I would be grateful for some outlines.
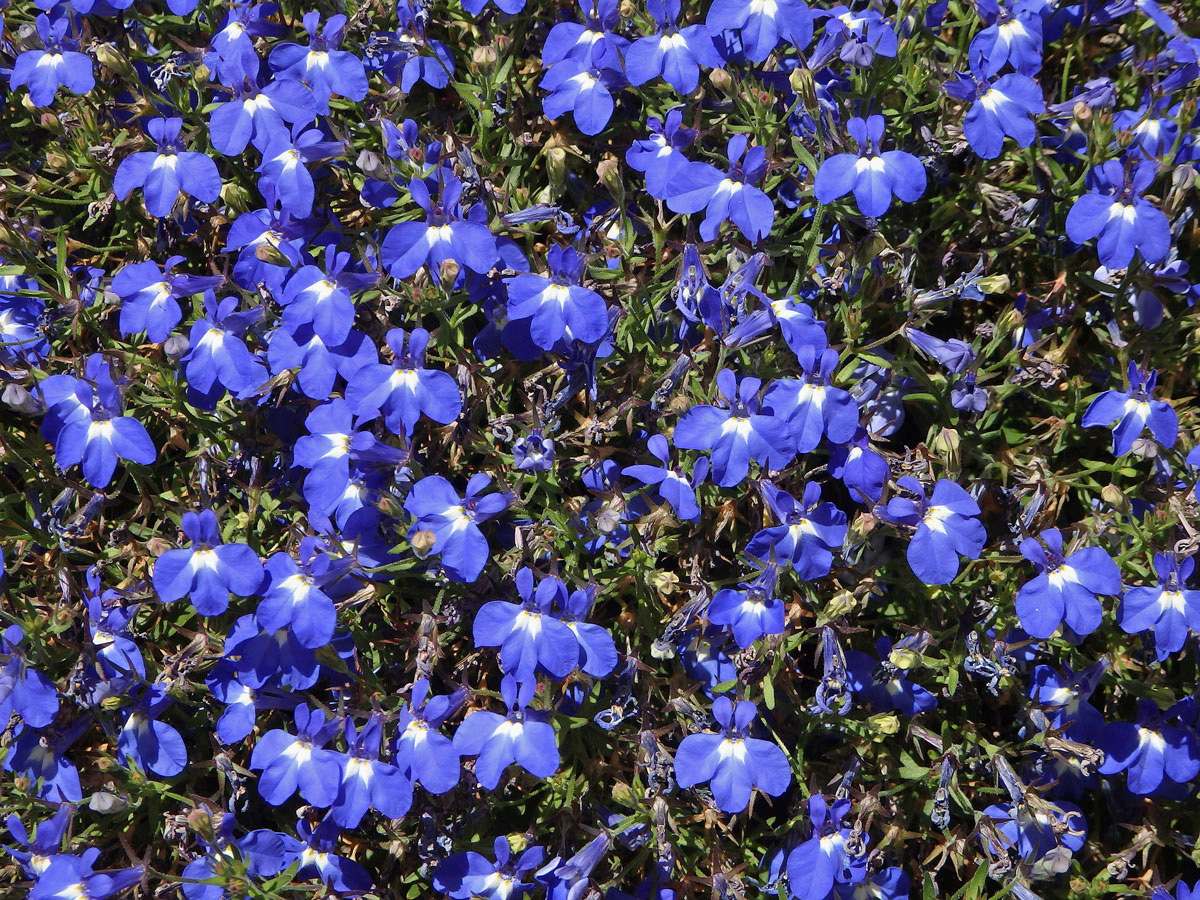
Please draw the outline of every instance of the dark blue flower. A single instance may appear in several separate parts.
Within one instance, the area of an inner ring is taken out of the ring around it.
[[[739,386],[736,375],[730,369],[721,369],[716,378],[718,390],[729,405],[728,409],[707,405],[699,405],[686,412],[676,426],[673,437],[676,448],[712,450],[712,469],[715,482],[722,487],[731,487],[742,482],[748,474],[750,459],[773,470],[780,470],[795,457],[794,441],[787,422],[764,404],[764,413],[759,413],[758,392],[762,382],[754,377],[743,378]]]
[[[469,480],[464,497],[460,499],[451,484],[440,476],[427,476],[415,484],[403,506],[416,520],[409,530],[409,540],[419,531],[431,531],[434,541],[428,552],[440,554],[443,567],[452,579],[465,583],[473,583],[482,571],[489,557],[488,542],[478,525],[502,512],[510,505],[511,498],[505,492],[481,496],[491,483],[491,477],[478,473]]]
[[[1167,401],[1152,399],[1157,382],[1157,371],[1143,372],[1132,360],[1128,367],[1128,387],[1125,391],[1106,390],[1092,401],[1081,420],[1083,427],[1112,427],[1111,423],[1119,418],[1119,422],[1113,429],[1112,453],[1117,457],[1129,452],[1133,444],[1148,428],[1156,441],[1168,448],[1173,447],[1178,437],[1178,416]]]
[[[320,13],[311,10],[304,15],[303,24],[311,40],[307,47],[294,43],[282,43],[272,49],[269,59],[270,66],[278,74],[284,75],[310,86],[318,114],[329,115],[329,99],[336,95],[355,101],[364,100],[368,90],[368,82],[362,61],[351,52],[338,49],[347,20],[346,16],[338,14],[330,17],[320,30]]]
[[[814,181],[815,195],[820,203],[828,204],[853,191],[860,212],[865,216],[880,217],[890,208],[893,195],[904,202],[913,202],[921,197],[926,187],[926,176],[923,166],[917,158],[903,151],[895,150],[879,152],[885,125],[883,116],[873,115],[864,120],[856,116],[847,122],[847,130],[859,147],[858,154],[842,153],[829,157],[821,164]]]
[[[784,752],[773,742],[747,736],[757,712],[755,704],[741,700],[735,705],[728,697],[720,696],[713,702],[713,716],[722,728],[719,734],[702,733],[690,734],[681,741],[674,762],[676,781],[683,788],[709,782],[717,807],[726,813],[740,813],[748,806],[753,788],[771,796],[780,796],[792,781],[791,767]]]
[[[192,544],[188,549],[167,550],[155,563],[152,578],[155,591],[163,602],[172,602],[189,595],[194,608],[202,615],[219,615],[227,609],[231,593],[245,598],[257,593],[263,581],[264,571],[256,553],[244,543],[222,543],[215,513],[208,509],[198,512],[188,512],[182,516],[181,528]]]
[[[1181,649],[1192,631],[1200,632],[1200,591],[1189,590],[1185,586],[1195,567],[1195,561],[1192,557],[1178,558],[1175,554],[1159,553],[1154,556],[1154,568],[1159,580],[1156,587],[1135,587],[1126,592],[1117,611],[1117,622],[1126,633],[1152,632],[1157,655],[1160,662]]]
[[[1022,628],[1033,638],[1049,638],[1064,622],[1078,635],[1088,635],[1100,625],[1103,613],[1097,594],[1117,595],[1121,593],[1121,576],[1117,565],[1103,549],[1093,547],[1080,549],[1064,557],[1061,532],[1052,528],[1041,532],[1038,538],[1028,537],[1021,542],[1020,549],[1023,556],[1035,565],[1039,574],[1021,587],[1016,597],[1015,606]]]
[[[821,487],[814,482],[805,483],[802,502],[798,502],[789,494],[768,481],[761,481],[760,485],[765,501],[781,524],[761,530],[752,537],[746,549],[747,555],[759,560],[775,559],[790,565],[802,580],[814,580],[829,575],[833,558],[832,551],[843,546],[847,532],[847,517],[830,502],[821,502]]]
[[[528,708],[536,690],[536,682],[531,679],[519,684],[510,673],[501,682],[501,696],[509,710],[506,716],[484,710],[473,711],[458,728],[453,738],[454,750],[463,755],[478,755],[475,765],[475,774],[480,785],[489,790],[495,789],[505,769],[514,762],[538,778],[546,778],[554,774],[560,765],[555,733],[546,713],[536,713]]]
[[[77,94],[87,94],[95,87],[92,60],[79,50],[79,39],[65,36],[72,19],[67,15],[61,15],[52,21],[44,14],[38,14],[35,21],[36,31],[42,43],[42,49],[29,49],[17,55],[9,76],[9,86],[11,90],[28,85],[31,100],[35,106],[44,107],[52,103],[60,86],[64,86]]]
[[[1133,259],[1136,250],[1147,263],[1155,263],[1166,257],[1171,245],[1170,227],[1166,216],[1141,195],[1155,179],[1158,166],[1152,161],[1139,162],[1130,169],[1114,159],[1092,169],[1088,182],[1090,191],[1077,199],[1068,213],[1065,224],[1067,236],[1078,245],[1097,237],[1097,251],[1102,264],[1111,269],[1125,268]]]
[[[142,187],[147,211],[153,216],[161,218],[169,214],[180,192],[204,203],[213,203],[218,199],[223,184],[215,162],[203,153],[184,150],[180,135],[183,123],[182,118],[155,118],[145,127],[158,146],[155,152],[135,152],[121,162],[114,177],[113,191],[117,199],[123,201],[136,187]]]
[[[986,540],[986,531],[978,519],[981,511],[977,503],[956,483],[943,479],[936,483],[931,497],[927,497],[924,486],[914,477],[904,476],[896,484],[915,495],[915,499],[893,496],[884,509],[875,511],[886,521],[910,526],[916,529],[907,551],[907,559],[914,574],[924,583],[930,585],[948,584],[957,576],[960,565],[959,556],[977,560]]]

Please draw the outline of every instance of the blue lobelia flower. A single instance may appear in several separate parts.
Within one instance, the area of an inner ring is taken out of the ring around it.
[[[718,591],[711,600],[706,615],[711,623],[729,628],[739,647],[746,648],[763,636],[782,634],[784,630],[786,611],[784,602],[777,596],[778,565],[770,561],[756,578],[739,584],[737,589],[727,588]]]
[[[137,187],[142,187],[146,208],[150,215],[161,219],[169,214],[180,192],[203,203],[214,203],[220,195],[222,182],[215,162],[203,153],[185,151],[180,137],[183,122],[182,118],[155,118],[145,127],[157,144],[156,152],[135,152],[121,162],[115,175],[112,191],[121,202]]]
[[[672,185],[668,187],[667,205],[675,212],[692,214],[706,209],[706,216],[698,231],[705,241],[714,240],[722,223],[728,220],[736,225],[747,240],[758,242],[770,233],[775,217],[774,207],[769,197],[756,186],[764,177],[767,171],[766,151],[761,145],[747,149],[748,136],[740,133],[730,138],[727,146],[728,172],[723,172],[706,162],[694,162],[678,171]]]
[[[82,857],[61,854],[51,858],[47,866],[41,873],[26,897],[30,900],[105,900],[136,885],[143,877],[144,869],[140,866],[125,869],[94,872],[91,865],[96,857],[86,854]]]
[[[24,632],[20,625],[13,624],[7,627],[0,638],[0,727],[7,729],[14,713],[31,729],[39,729],[49,725],[54,721],[59,709],[58,695],[54,684],[44,674],[29,666],[21,646],[25,638]]]
[[[264,566],[268,578],[261,590],[263,597],[254,617],[261,628],[273,632],[287,627],[303,647],[311,649],[323,647],[332,640],[337,622],[334,601],[324,589],[342,578],[351,563],[350,559],[334,560],[326,553],[320,538],[306,537],[301,543],[298,562],[284,552],[273,554]]]
[[[518,684],[514,675],[508,674],[501,682],[501,696],[510,710],[507,716],[484,710],[473,711],[459,727],[453,738],[454,750],[463,755],[478,755],[475,765],[475,775],[480,785],[489,790],[496,789],[504,770],[515,762],[537,778],[548,778],[558,770],[559,756],[554,729],[548,720],[550,714],[534,712],[528,708],[536,690],[536,682],[532,679]]]
[[[380,71],[389,84],[398,84],[402,92],[409,93],[420,80],[437,89],[446,87],[456,72],[453,56],[445,44],[428,36],[427,28],[430,18],[424,7],[415,0],[400,0],[396,5],[399,22],[399,32],[380,32],[372,34],[366,50],[367,62],[372,71]]]
[[[899,866],[890,866],[867,874],[864,880],[856,884],[837,883],[834,887],[838,900],[907,900],[910,896],[911,886],[908,874]]]
[[[113,278],[112,291],[122,299],[119,326],[122,336],[128,337],[144,332],[149,342],[160,343],[165,341],[183,317],[178,300],[207,292],[220,286],[225,280],[221,275],[205,276],[177,274],[172,271],[185,258],[181,256],[170,256],[162,266],[152,260],[124,266]]]
[[[1036,0],[983,0],[977,6],[977,12],[988,26],[975,34],[968,49],[968,56],[972,69],[980,72],[983,77],[991,77],[997,74],[1007,62],[1015,72],[1025,76],[1035,76],[1042,67],[1043,32],[1042,11],[1046,8]]]
[[[598,135],[610,121],[615,105],[612,93],[624,86],[626,80],[610,47],[610,37],[604,36],[578,55],[571,55],[552,65],[543,77],[538,86],[550,92],[543,100],[543,112],[547,118],[553,120],[571,112],[580,131],[587,135]]]
[[[1068,739],[1085,744],[1094,744],[1100,737],[1105,725],[1103,715],[1088,701],[1109,665],[1108,659],[1102,659],[1077,673],[1064,664],[1061,671],[1046,665],[1036,666],[1032,674],[1029,697],[1045,710],[1047,724]]]
[[[986,837],[980,837],[993,855],[1005,857],[1014,850],[1017,858],[1033,877],[1050,877],[1064,873],[1070,868],[1072,854],[1080,850],[1086,841],[1088,830],[1087,822],[1081,810],[1074,804],[1062,801],[1052,804],[1043,801],[1036,811],[1029,804],[1023,803],[1016,807],[1012,803],[994,804],[983,809],[983,814],[989,818],[1003,842],[996,846]]]
[[[847,799],[838,799],[830,806],[821,794],[813,794],[808,801],[808,816],[812,829],[811,837],[794,848],[787,857],[786,866],[789,893],[797,900],[819,900],[829,897],[836,885],[856,885],[864,881],[866,876],[866,854],[861,847],[856,853],[851,843],[851,830],[842,824],[850,811],[851,802]]]
[[[922,164],[914,155],[898,150],[880,152],[879,148],[883,137],[885,125],[883,116],[873,115],[864,120],[856,116],[847,122],[847,130],[859,147],[858,154],[842,153],[829,157],[821,164],[814,181],[815,195],[820,203],[828,204],[853,191],[860,212],[865,216],[880,217],[890,208],[893,195],[903,202],[913,202],[921,197],[926,187],[926,176]]]
[[[1065,225],[1067,236],[1078,245],[1097,237],[1097,250],[1101,264],[1110,269],[1123,269],[1134,259],[1135,250],[1147,263],[1155,263],[1165,258],[1171,247],[1170,227],[1166,216],[1141,195],[1154,182],[1158,167],[1154,161],[1140,161],[1130,168],[1115,160],[1110,160],[1090,170],[1087,182],[1090,191],[1076,200],[1067,216]]]
[[[344,756],[323,746],[340,730],[337,720],[326,721],[322,711],[302,704],[294,709],[294,719],[297,731],[295,735],[281,729],[270,730],[260,738],[254,747],[249,765],[250,770],[261,770],[258,785],[260,795],[272,806],[279,806],[285,803],[299,790],[305,800],[320,808],[329,808],[338,796],[341,784]]]
[[[707,13],[706,23],[712,34],[725,30],[738,31],[746,58],[755,63],[764,62],[782,39],[803,50],[813,38],[813,17],[807,5],[801,0],[773,0],[769,2],[746,2],[742,0],[714,0]]]
[[[405,510],[416,519],[408,534],[410,541],[418,531],[430,531],[435,539],[429,552],[440,554],[443,567],[451,578],[462,583],[473,583],[482,571],[489,557],[488,543],[478,524],[501,513],[510,506],[511,498],[506,492],[480,496],[492,482],[490,477],[482,473],[472,476],[467,485],[465,495],[461,500],[451,484],[442,476],[427,476],[414,485],[404,505]]]
[[[371,876],[358,862],[336,854],[341,840],[341,830],[333,819],[328,817],[315,826],[307,819],[298,820],[296,832],[302,840],[296,841],[285,840],[285,847],[290,851],[284,858],[281,869],[285,869],[296,862],[301,863],[294,876],[300,881],[318,879],[325,885],[327,890],[350,896],[360,896],[370,891],[374,886]]]
[[[640,85],[660,76],[683,96],[692,93],[698,85],[700,66],[719,68],[724,65],[724,59],[705,24],[696,24],[680,28],[677,23],[681,7],[679,0],[647,0],[646,8],[657,29],[656,35],[636,39],[625,52],[625,70],[631,84]]]
[[[209,116],[209,136],[214,149],[227,156],[239,156],[251,141],[260,152],[265,152],[274,143],[287,138],[290,132],[288,125],[307,125],[316,119],[316,105],[311,92],[303,83],[289,79],[275,80],[260,89],[250,77],[234,85],[233,98],[218,105]]]
[[[427,679],[421,678],[414,683],[409,703],[401,709],[396,725],[393,750],[393,761],[412,782],[419,783],[430,793],[441,794],[450,790],[458,783],[461,772],[460,756],[452,741],[436,730],[465,703],[466,691],[461,689],[452,694],[429,697],[429,684]]]
[[[40,383],[39,388],[48,410],[41,429],[43,436],[54,444],[57,464],[63,469],[80,463],[85,478],[93,487],[104,488],[110,483],[119,459],[146,465],[152,464],[158,458],[155,444],[142,424],[132,417],[121,415],[121,387],[128,383],[124,378],[119,382],[113,379],[109,364],[103,356],[94,353],[85,365],[85,379],[76,379],[70,376],[52,376]]]
[[[426,222],[408,221],[394,226],[385,236],[380,249],[380,259],[393,278],[408,278],[425,265],[434,281],[441,282],[443,265],[448,259],[479,274],[487,274],[499,258],[496,240],[487,227],[487,212],[483,203],[474,204],[464,213],[460,203],[464,187],[458,179],[439,170],[441,185],[437,202],[432,197],[429,185],[422,179],[414,179],[408,184],[413,201],[426,212]]]
[[[304,497],[311,507],[325,514],[331,514],[340,503],[351,480],[350,462],[396,464],[404,457],[401,452],[378,441],[370,432],[355,430],[350,405],[343,398],[335,398],[313,410],[304,421],[309,434],[296,439],[293,449],[293,464],[308,470],[302,488]]]
[[[158,720],[170,703],[165,687],[160,683],[152,683],[131,707],[127,719],[118,736],[117,758],[124,766],[131,762],[144,771],[149,771],[164,777],[172,777],[183,771],[188,761],[187,749],[182,736],[173,726]]]
[[[578,852],[565,861],[556,856],[544,865],[536,874],[536,881],[545,886],[547,900],[576,900],[586,892],[592,872],[612,849],[613,837],[602,830]],[[628,830],[617,835],[628,840]]]
[[[363,365],[352,375],[346,390],[346,402],[362,424],[382,414],[387,428],[395,434],[411,438],[421,414],[440,424],[448,424],[456,420],[462,409],[461,394],[454,378],[447,373],[425,368],[425,355],[430,339],[430,333],[422,328],[416,328],[408,335],[401,329],[391,329],[386,336],[386,342],[394,357],[393,365],[373,364]]]
[[[304,325],[311,325],[315,333],[330,346],[341,345],[349,336],[355,319],[355,307],[352,294],[369,288],[378,281],[378,276],[372,273],[356,272],[346,270],[353,260],[351,254],[338,251],[336,244],[330,243],[326,249],[324,270],[314,265],[304,266],[291,276],[279,301],[284,306],[283,325],[293,335]]]
[[[760,488],[767,504],[781,524],[757,532],[747,545],[746,554],[755,559],[764,561],[771,558],[790,565],[801,579],[814,580],[829,575],[833,558],[832,551],[843,546],[847,533],[847,518],[833,503],[821,502],[821,487],[813,481],[804,485],[803,502],[798,502],[789,494],[768,481],[760,481]]]
[[[41,49],[30,49],[20,53],[13,64],[9,78],[9,86],[12,90],[28,85],[30,99],[35,106],[44,107],[52,103],[60,86],[64,86],[77,94],[88,94],[95,86],[92,61],[86,54],[79,52],[79,39],[66,36],[72,18],[64,14],[53,20],[41,12],[35,19],[36,32],[42,43]]]
[[[222,84],[232,87],[257,78],[261,65],[254,42],[257,37],[280,38],[287,32],[284,26],[270,21],[268,17],[273,14],[275,8],[272,3],[233,2],[226,11],[221,28],[211,39],[203,58],[204,64]]]
[[[89,721],[85,716],[77,719],[63,731],[53,731],[28,727],[22,728],[9,748],[4,760],[4,770],[27,778],[31,785],[36,785],[36,797],[53,802],[79,803],[83,798],[78,769],[64,753],[89,725]]]
[[[621,58],[629,44],[627,39],[615,33],[620,24],[621,16],[618,0],[577,0],[586,24],[568,21],[559,22],[550,29],[542,48],[543,65],[550,66],[566,58],[591,58],[592,48],[602,42],[606,52],[611,57],[604,62],[610,67],[620,68]]]
[[[1081,420],[1083,427],[1111,427],[1112,421],[1120,419],[1113,431],[1112,453],[1117,457],[1129,452],[1135,442],[1148,428],[1156,441],[1166,448],[1173,448],[1178,436],[1178,416],[1167,401],[1152,399],[1157,381],[1157,371],[1142,372],[1132,360],[1128,367],[1129,387],[1124,391],[1106,390],[1092,401]]]
[[[526,0],[464,0],[463,5],[464,10],[474,16],[478,16],[483,9],[491,2],[495,2],[496,7],[508,15],[514,15],[524,10]]]
[[[506,837],[495,838],[493,846],[495,858],[494,864],[478,853],[470,852],[453,854],[441,862],[434,871],[432,878],[434,888],[455,900],[478,898],[482,900],[518,900],[538,886],[532,881],[525,882],[522,877],[538,868],[545,858],[545,850],[540,846],[527,847],[516,859],[512,855],[511,847]]]
[[[794,354],[800,355],[803,346],[823,347],[828,344],[825,328],[825,322],[817,318],[811,306],[794,296],[773,300],[753,289],[754,296],[758,296],[763,306],[741,320],[723,339],[726,346],[737,347],[749,342],[776,326],[780,328],[785,341]]]
[[[565,604],[567,593],[565,585],[558,578],[544,577],[535,588],[533,571],[523,566],[515,575],[517,590],[523,601],[521,605],[499,600],[488,601],[478,610],[473,625],[473,636],[476,647],[500,647],[501,668],[523,682],[531,680],[539,668],[558,679],[564,678],[578,666],[583,650],[574,632],[562,621],[551,614],[555,601],[561,606]]]
[[[862,503],[875,503],[881,500],[883,489],[890,477],[890,468],[886,460],[871,448],[870,438],[865,429],[859,428],[848,442],[837,445],[832,449],[828,470],[831,475],[841,481],[856,501]]]
[[[886,521],[916,528],[907,550],[907,559],[914,574],[926,585],[948,584],[958,575],[960,555],[968,559],[977,559],[986,540],[986,532],[978,517],[981,511],[976,502],[956,483],[943,479],[936,483],[931,497],[927,497],[924,486],[913,476],[905,476],[896,481],[899,486],[915,495],[915,499],[894,496],[882,510],[877,508],[876,513]]]
[[[832,444],[840,444],[852,439],[859,429],[859,405],[850,393],[834,386],[832,380],[838,365],[838,352],[822,344],[801,344],[795,351],[803,374],[800,379],[783,379],[773,382],[766,393],[763,404],[773,415],[786,418],[797,453],[807,453],[817,448],[823,436]]]
[[[898,39],[895,30],[879,12],[870,9],[853,11],[840,4],[814,14],[814,18],[825,18],[825,31],[808,60],[808,68],[816,72],[835,56],[852,66],[869,67],[873,63],[876,56],[895,57],[898,49]]]
[[[972,104],[966,114],[963,124],[963,134],[972,150],[983,159],[993,159],[1000,155],[1006,136],[1013,138],[1019,147],[1029,147],[1037,137],[1036,125],[1032,118],[1045,113],[1046,109],[1041,89],[1033,79],[1021,74],[1009,73],[996,78],[984,77],[974,68],[971,74],[956,73],[956,80],[946,83],[945,90],[952,96]]]
[[[74,811],[73,805],[65,803],[59,805],[53,816],[38,823],[33,838],[22,821],[13,813],[5,819],[5,824],[14,841],[20,845],[20,849],[4,844],[2,848],[20,863],[26,877],[34,880],[47,869],[53,858],[61,854],[64,838],[67,834]]]
[[[1149,900],[1200,900],[1200,881],[1195,882],[1190,888],[1185,882],[1181,880],[1175,885],[1174,893],[1169,892],[1165,887],[1160,885],[1155,887]]]
[[[408,812],[412,802],[412,785],[397,766],[379,759],[379,753],[382,742],[382,719],[379,713],[373,713],[359,733],[348,718],[345,723],[345,736],[348,752],[344,762],[338,794],[332,805],[330,816],[335,823],[344,828],[356,828],[369,809],[374,809],[387,818],[400,818]]]
[[[257,593],[263,581],[264,571],[257,554],[243,543],[222,543],[216,516],[210,509],[183,514],[181,527],[191,543],[190,548],[167,551],[155,561],[152,578],[154,588],[163,602],[172,602],[189,595],[193,606],[200,615],[221,615],[228,607],[230,593],[246,598]]]
[[[308,85],[311,89],[318,114],[329,115],[329,99],[335,95],[358,102],[364,99],[368,91],[368,83],[363,63],[356,55],[348,51],[338,49],[347,20],[346,16],[338,14],[330,17],[320,30],[320,14],[314,10],[304,14],[303,23],[311,41],[307,47],[294,43],[282,43],[272,49],[268,61],[273,71]]]
[[[682,127],[684,107],[674,107],[667,114],[665,121],[653,116],[646,120],[651,133],[650,138],[635,140],[625,154],[626,163],[633,169],[644,173],[648,194],[659,199],[666,199],[673,193],[675,180],[691,163],[682,152],[695,141],[697,133],[695,129]]]
[[[0,276],[0,364],[15,367],[27,367],[38,364],[50,350],[42,324],[42,316],[46,309],[44,301],[38,297],[17,295],[15,291],[35,292],[40,290],[38,283],[34,278],[19,276]]]
[[[689,478],[678,465],[672,465],[670,461],[670,449],[665,437],[656,433],[647,440],[647,450],[660,461],[661,465],[634,465],[623,468],[621,474],[635,479],[643,484],[656,486],[659,497],[670,505],[681,520],[694,522],[700,518],[701,510],[696,498],[695,491],[707,475],[709,466],[708,460],[704,457],[697,461]]]
[[[572,339],[589,343],[600,340],[608,330],[608,309],[602,296],[593,290],[579,285],[587,259],[573,247],[555,245],[548,251],[547,262],[550,273],[548,277],[534,274],[521,274],[504,279],[507,286],[507,311],[510,322],[529,320],[529,333],[535,344],[543,350],[550,350],[566,334]]]
[[[262,163],[255,169],[260,175],[258,187],[263,197],[275,197],[282,207],[295,217],[304,218],[311,215],[316,197],[315,182],[307,164],[319,162],[340,156],[345,150],[344,142],[327,140],[321,130],[297,123],[291,130],[275,133],[263,153]]]
[[[926,689],[905,677],[912,663],[916,661],[913,645],[920,646],[921,636],[908,636],[894,646],[890,638],[881,636],[875,643],[875,657],[863,652],[851,650],[845,653],[848,689],[879,712],[895,711],[910,717],[937,707],[937,698]]]
[[[1041,532],[1038,538],[1028,537],[1020,543],[1021,554],[1036,566],[1039,574],[1020,588],[1015,601],[1016,611],[1022,628],[1033,638],[1049,638],[1064,622],[1078,635],[1088,635],[1100,625],[1103,613],[1097,594],[1119,595],[1122,591],[1120,570],[1110,556],[1100,548],[1082,548],[1064,558],[1062,535],[1057,529],[1052,528]]]
[[[722,487],[731,487],[742,482],[748,474],[750,459],[773,470],[780,470],[795,457],[794,440],[787,422],[768,408],[759,414],[758,394],[761,382],[755,377],[744,378],[739,386],[735,375],[730,369],[721,369],[716,378],[718,390],[729,404],[729,409],[708,405],[699,405],[686,412],[676,426],[673,436],[674,445],[682,449],[712,450],[712,471],[715,482]]]
[[[1188,783],[1200,773],[1200,743],[1192,729],[1176,720],[1182,704],[1178,703],[1162,712],[1151,699],[1138,702],[1137,723],[1119,722],[1107,724],[1097,746],[1106,754],[1097,769],[1101,774],[1112,775],[1125,771],[1130,792],[1140,796],[1151,795],[1161,788]]]
[[[1153,633],[1155,649],[1159,662],[1182,649],[1191,631],[1200,632],[1200,591],[1190,590],[1184,586],[1193,573],[1195,562],[1191,557],[1180,558],[1170,553],[1157,553],[1154,558],[1154,569],[1158,576],[1158,586],[1135,587],[1126,592],[1117,610],[1117,622],[1123,630],[1131,634],[1148,631]]]
[[[213,409],[227,390],[239,399],[247,396],[269,379],[267,367],[247,348],[244,337],[248,329],[264,315],[263,307],[239,312],[240,297],[228,296],[219,301],[211,294],[205,298],[205,314],[194,322],[189,333],[189,352],[179,360],[188,381],[189,402],[200,409]]]
[[[755,704],[741,700],[735,705],[728,697],[720,696],[713,702],[713,716],[722,728],[719,734],[699,733],[687,735],[681,742],[674,758],[675,774],[679,786],[685,788],[708,782],[718,808],[727,813],[740,813],[748,806],[753,788],[771,796],[780,796],[792,781],[791,767],[784,752],[773,742],[747,736],[757,711]]]
[[[585,621],[593,606],[598,589],[598,585],[590,584],[583,589],[572,591],[564,604],[560,594],[559,603],[561,610],[556,616],[573,634],[578,644],[579,650],[578,669],[595,678],[604,678],[616,668],[618,657],[614,640],[608,630],[599,625],[589,623]]]
[[[300,326],[293,337],[285,328],[274,329],[267,337],[267,359],[273,373],[279,374],[290,369],[298,369],[295,384],[303,395],[322,402],[333,394],[334,385],[339,377],[348,382],[363,366],[378,364],[379,352],[375,345],[365,334],[352,330],[344,343],[331,347],[324,343],[310,326]]]
[[[544,436],[542,428],[533,428],[530,433],[515,440],[512,446],[513,464],[518,471],[533,472],[546,472],[553,468],[555,457],[555,446],[553,440]]]

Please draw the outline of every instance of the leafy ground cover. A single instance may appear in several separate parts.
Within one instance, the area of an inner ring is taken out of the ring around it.
[[[1143,896],[1189,900],[1198,866],[1200,748],[1197,449],[1196,180],[1200,54],[1195,3],[913,0],[845,6],[781,0],[325,2],[43,0],[4,5],[0,44],[0,542],[3,570],[0,708],[6,895],[67,900],[337,896],[577,900],[996,898]]]

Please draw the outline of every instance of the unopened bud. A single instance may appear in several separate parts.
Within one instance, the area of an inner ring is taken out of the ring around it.
[[[499,57],[498,49],[494,46],[486,45],[475,47],[471,54],[472,62],[478,71],[484,74],[488,74],[494,69]]]
[[[436,541],[436,535],[432,530],[422,529],[415,532],[411,539],[411,545],[415,554],[420,558],[426,557],[431,551]]]
[[[932,442],[932,448],[943,460],[947,468],[954,471],[958,471],[960,464],[960,446],[961,440],[957,431],[950,428],[943,427],[934,438]]]
[[[374,178],[383,179],[387,178],[387,170],[384,166],[380,157],[377,153],[368,149],[364,149],[359,154],[356,160],[356,166],[367,175]]]
[[[633,18],[637,11],[637,7],[629,0],[623,0],[620,4],[620,16],[623,18]]]
[[[290,260],[281,252],[277,246],[269,240],[264,240],[255,247],[255,255],[257,259],[270,264],[280,266],[291,266]]]
[[[614,197],[620,197],[623,187],[619,161],[611,154],[606,154],[598,165],[596,170],[599,180]]]
[[[1007,293],[1011,287],[1011,282],[1009,278],[1006,274],[1000,274],[979,278],[976,283],[979,288],[988,294]]]
[[[1129,500],[1124,491],[1114,485],[1110,484],[1102,488],[1101,495],[1102,500],[1110,507],[1120,513],[1128,515],[1131,510],[1131,505]]]
[[[889,653],[888,662],[897,668],[907,670],[912,668],[919,664],[921,658],[920,654],[913,650],[908,648],[895,648]]]
[[[851,614],[857,606],[857,600],[852,592],[843,590],[834,595],[826,606],[825,613],[826,619],[833,620]]]
[[[188,813],[186,819],[188,826],[192,832],[198,835],[211,845],[215,839],[215,829],[212,815],[208,810],[201,808],[195,808]]]
[[[567,169],[567,155],[566,150],[560,147],[554,147],[546,151],[546,166],[549,185],[549,194],[552,199],[557,199],[562,193],[565,188]]]
[[[1074,104],[1073,111],[1073,115],[1081,130],[1087,133],[1091,131],[1093,120],[1093,111],[1084,101],[1078,101]]]
[[[733,80],[729,73],[724,69],[714,69],[709,73],[708,78],[710,83],[719,90],[727,93],[731,91]]]
[[[899,717],[894,713],[887,713],[871,716],[868,720],[871,730],[878,735],[894,735],[899,731],[900,725]]]
[[[146,547],[150,554],[156,558],[160,556],[169,550],[173,549],[173,545],[164,539],[157,537],[152,537],[147,542]]]
[[[449,258],[442,261],[440,268],[440,275],[441,283],[445,285],[452,285],[456,282],[460,269],[459,263],[453,259]]]
[[[133,68],[126,57],[112,43],[101,43],[95,49],[95,55],[98,61],[106,68],[120,76],[127,78],[131,78],[135,76]]]

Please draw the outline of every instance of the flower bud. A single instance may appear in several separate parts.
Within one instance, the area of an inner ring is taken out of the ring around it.
[[[611,154],[606,154],[599,164],[596,170],[599,180],[614,197],[621,197],[623,187],[619,161]]]
[[[471,55],[473,64],[480,73],[487,74],[493,71],[498,60],[499,56],[498,50],[495,46],[486,45],[475,47]]]
[[[95,47],[95,58],[106,68],[118,75],[125,78],[136,78],[135,72],[125,55],[120,52],[112,43],[102,43]]]
[[[440,276],[442,285],[453,285],[457,279],[460,269],[459,263],[453,259],[447,259],[442,262],[440,269]]]
[[[436,541],[436,536],[433,531],[426,529],[421,529],[414,533],[411,539],[411,545],[415,554],[420,558],[426,557],[432,549]]]
[[[1110,484],[1104,487],[1101,492],[1102,500],[1109,506],[1118,512],[1127,515],[1131,512],[1131,505],[1129,500],[1124,491],[1114,485]]]
[[[1000,274],[979,278],[976,283],[980,289],[989,294],[1002,293],[1007,293],[1011,287],[1011,283],[1009,277],[1005,274]]]
[[[725,69],[714,69],[709,73],[708,78],[710,83],[719,90],[727,93],[731,91],[732,87],[732,78]]]
[[[1074,118],[1082,131],[1086,133],[1090,133],[1092,127],[1093,117],[1093,111],[1084,101],[1079,101],[1074,104],[1073,111]]]
[[[208,810],[201,808],[195,808],[187,814],[186,819],[189,829],[211,845],[215,840],[215,829],[212,815]]]
[[[873,733],[880,736],[894,735],[900,730],[900,718],[894,713],[886,713],[872,716],[868,718],[868,723]]]
[[[933,440],[931,449],[942,458],[947,468],[952,471],[958,471],[960,467],[960,446],[961,440],[957,431],[943,426]]]
[[[824,615],[827,620],[831,620],[852,614],[857,605],[857,600],[852,592],[844,590],[834,595],[826,606]]]
[[[546,150],[546,169],[549,182],[548,192],[551,199],[554,199],[561,195],[565,187],[567,171],[567,155],[566,150],[560,147],[554,147]]]
[[[799,97],[805,109],[817,109],[817,96],[812,71],[805,67],[796,67],[789,76],[789,84]]]
[[[387,177],[387,170],[378,154],[368,149],[363,149],[359,154],[356,160],[356,166],[367,175],[371,177],[383,180]]]

